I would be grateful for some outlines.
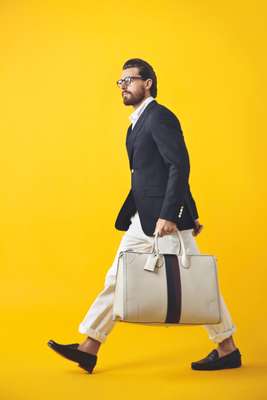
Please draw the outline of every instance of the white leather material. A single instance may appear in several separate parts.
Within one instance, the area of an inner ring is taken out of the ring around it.
[[[221,322],[220,303],[220,297],[217,273],[216,257],[212,255],[206,255],[186,254],[182,236],[179,231],[177,231],[180,241],[180,247],[178,256],[180,273],[181,291],[181,312],[179,322],[175,323],[165,323],[168,307],[168,293],[165,258],[158,251],[157,234],[156,236],[152,253],[141,253],[128,249],[121,252],[118,261],[112,319],[114,320],[152,325],[160,324],[169,325],[180,325],[186,324],[191,325],[216,324]],[[153,262],[157,259],[157,263]]]
[[[144,266],[151,253],[140,253],[124,251],[119,258],[119,263],[117,273],[117,278],[115,292],[115,296],[113,308],[113,317],[119,320],[142,322],[160,322],[164,323],[167,307],[167,301],[166,272],[163,266],[164,262],[163,256],[161,262],[161,266],[157,265],[154,272],[144,270]]]
[[[181,289],[182,297],[181,301],[182,305],[181,310],[180,323],[187,324],[213,324],[221,322],[219,295],[219,291],[217,273],[216,258],[211,255],[205,255],[187,255],[190,265],[189,269],[181,267],[181,256],[178,255],[180,269]]]
[[[113,305],[113,314],[114,318],[116,314],[119,318],[120,319],[124,320],[125,316],[124,315],[124,297],[123,289],[124,285],[123,284],[124,280],[123,273],[124,272],[123,265],[123,254],[119,257],[118,261],[117,278],[115,289],[115,294],[116,300]]]

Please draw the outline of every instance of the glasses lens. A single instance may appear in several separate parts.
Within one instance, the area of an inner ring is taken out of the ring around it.
[[[120,88],[123,84],[124,83],[125,83],[127,87],[132,82],[133,82],[135,78],[139,78],[143,79],[140,77],[134,77],[128,76],[123,79],[121,79],[117,81],[117,84]]]

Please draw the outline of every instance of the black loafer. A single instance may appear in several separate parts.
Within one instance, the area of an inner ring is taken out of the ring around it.
[[[219,357],[219,353],[216,349],[212,350],[206,357],[198,361],[194,362],[191,363],[191,368],[195,370],[217,370],[229,368],[236,368],[241,366],[241,354],[238,348],[233,351],[225,356]]]
[[[60,344],[50,339],[47,343],[49,347],[62,356],[66,358],[71,361],[78,362],[79,367],[80,367],[86,370],[87,372],[92,373],[97,361],[97,356],[80,350],[77,348],[79,344],[80,343],[66,344]]]

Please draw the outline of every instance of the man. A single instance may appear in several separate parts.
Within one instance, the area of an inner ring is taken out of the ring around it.
[[[112,319],[112,309],[116,277],[116,271],[119,252],[128,248],[143,252],[150,251],[154,240],[155,233],[159,234],[159,244],[166,251],[176,251],[179,244],[179,238],[175,233],[178,228],[181,232],[187,251],[192,254],[200,254],[194,237],[200,233],[204,226],[199,223],[197,208],[191,192],[188,180],[190,168],[189,157],[180,123],[175,114],[166,107],[158,103],[155,99],[157,95],[157,79],[153,68],[146,61],[139,59],[130,59],[124,64],[121,76],[117,83],[121,91],[124,104],[133,106],[134,111],[130,116],[132,123],[127,130],[126,143],[131,173],[131,188],[119,212],[115,222],[115,227],[126,232],[123,236],[112,265],[106,275],[104,287],[91,306],[79,326],[79,332],[88,336],[84,342],[64,345],[51,340],[47,343],[50,347],[61,355],[77,363],[91,374],[96,363],[98,350],[111,331],[115,323]],[[221,304],[222,322],[214,325],[205,325],[211,340],[218,344],[217,349],[213,349],[205,358],[191,363],[191,368],[199,370],[210,370],[228,368],[233,368],[241,366],[241,355],[233,340],[232,333],[237,330],[221,295]]]

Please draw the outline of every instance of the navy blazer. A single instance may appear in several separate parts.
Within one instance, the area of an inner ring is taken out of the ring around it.
[[[180,123],[178,119],[173,112],[163,105],[154,100],[145,107],[132,130],[132,123],[128,128],[126,139],[126,145],[131,173],[131,188],[119,212],[115,222],[115,229],[126,231],[131,223],[130,218],[138,211],[142,228],[146,235],[153,236],[158,218],[164,219],[175,222],[179,230],[189,229],[195,226],[194,219],[198,218],[196,204],[191,194],[189,182],[190,164],[189,157]]]

